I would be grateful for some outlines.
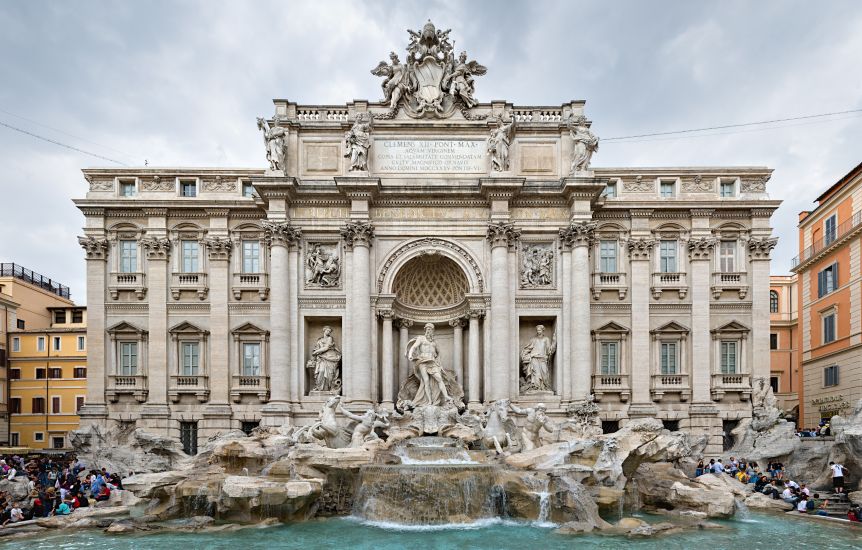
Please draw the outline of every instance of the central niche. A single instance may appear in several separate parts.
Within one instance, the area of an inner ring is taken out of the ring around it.
[[[433,309],[450,308],[462,303],[469,288],[469,283],[463,271],[452,259],[436,254],[427,254],[413,259],[406,263],[399,271],[393,283],[393,289],[398,301],[407,307],[422,309]]]

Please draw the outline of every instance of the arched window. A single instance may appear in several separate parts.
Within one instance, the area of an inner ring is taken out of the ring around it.
[[[777,292],[771,289],[770,294],[770,313],[777,313],[779,310],[779,296]]]

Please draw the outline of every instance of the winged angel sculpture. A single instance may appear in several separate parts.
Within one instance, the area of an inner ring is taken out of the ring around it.
[[[467,116],[466,112],[477,104],[474,94],[474,76],[486,75],[487,69],[474,60],[468,61],[467,53],[462,51],[457,60],[454,55],[454,46],[449,37],[450,30],[437,30],[430,19],[420,31],[408,30],[410,42],[407,48],[407,59],[403,64],[395,52],[390,52],[390,62],[382,61],[371,72],[376,76],[385,78],[382,85],[384,95],[383,102],[388,103],[390,110],[386,117],[393,117],[402,104],[407,114],[413,118],[428,117],[447,118],[458,108]]]

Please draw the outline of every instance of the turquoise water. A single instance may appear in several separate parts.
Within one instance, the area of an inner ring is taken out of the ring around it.
[[[65,533],[0,543],[0,548],[112,550],[116,549],[191,550],[196,548],[242,550],[278,548],[312,550],[333,548],[341,550],[368,549],[380,550],[399,549],[443,550],[504,549],[544,550],[596,548],[609,549],[715,550],[734,549],[756,550],[793,549],[859,549],[862,545],[862,529],[770,515],[752,514],[748,520],[720,522],[726,529],[704,530],[642,540],[598,535],[567,536],[554,534],[552,529],[514,522],[492,522],[469,529],[440,529],[430,530],[408,529],[371,525],[347,518],[328,519],[266,528],[250,528],[227,533],[198,534],[194,533],[108,536],[98,531],[82,531],[78,533]]]

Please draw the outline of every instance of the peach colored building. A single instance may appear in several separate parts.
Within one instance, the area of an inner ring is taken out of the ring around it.
[[[770,277],[770,383],[779,401],[779,406],[791,416],[797,418],[801,380],[799,364],[798,329],[798,309],[799,300],[797,275]]]
[[[862,283],[862,267],[860,263],[860,239],[862,235],[862,164],[859,164],[816,199],[817,207],[812,211],[799,213],[799,256],[794,260],[793,271],[798,276],[800,300],[799,333],[803,382],[799,398],[801,412],[800,425],[804,427],[816,426],[821,419],[851,412],[852,404],[862,397]]]

